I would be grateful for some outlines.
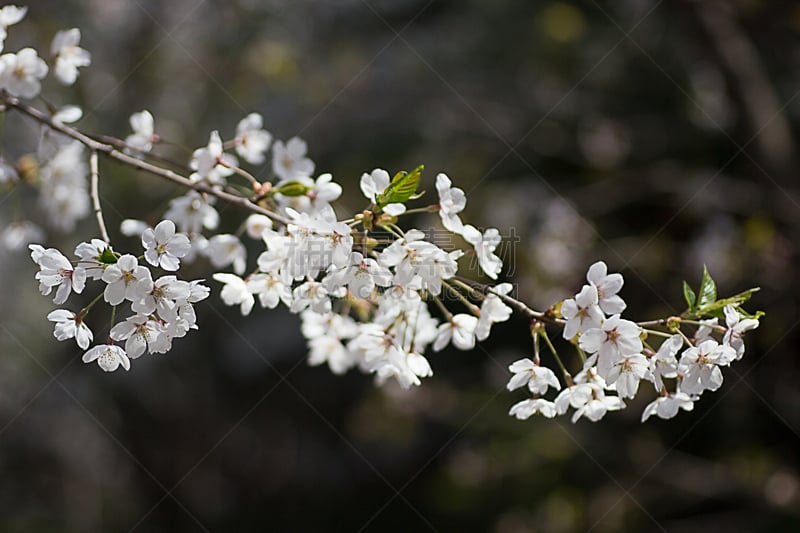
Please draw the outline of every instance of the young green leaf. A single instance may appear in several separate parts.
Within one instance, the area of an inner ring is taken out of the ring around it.
[[[694,312],[696,303],[696,295],[688,283],[685,280],[683,283],[683,294],[688,306],[688,310],[691,312]]]
[[[108,265],[117,263],[118,258],[114,252],[110,248],[106,247],[97,258],[98,261],[104,264]]]
[[[744,311],[739,307],[750,299],[752,294],[760,290],[760,288],[752,288],[730,297],[717,300],[705,306],[696,309],[696,313],[699,315],[711,315],[720,317],[724,317],[723,308],[728,305],[733,305],[738,308],[744,313]]]
[[[697,298],[697,303],[696,301],[697,308],[702,308],[716,301],[717,295],[716,286],[705,265],[704,268],[703,276]]]
[[[390,184],[384,192],[377,197],[376,202],[379,207],[383,207],[389,204],[396,203],[402,203],[412,198],[415,194],[419,184],[421,173],[425,166],[420,165],[410,173],[402,171],[397,173],[393,178]]]

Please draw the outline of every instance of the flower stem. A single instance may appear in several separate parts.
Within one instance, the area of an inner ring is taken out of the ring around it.
[[[649,335],[653,335],[662,337],[667,338],[671,337],[673,335],[672,333],[664,332],[657,330],[645,328],[642,329]]]
[[[76,320],[80,319],[81,320],[86,316],[94,305],[103,297],[104,293],[100,292],[92,301],[79,311],[76,317]]]
[[[480,316],[480,309],[476,305],[471,302],[452,285],[446,281],[442,279],[442,285],[453,293],[469,310],[471,312],[477,316]]]
[[[550,340],[543,323],[540,322],[533,327],[534,334],[542,337],[555,359],[566,380],[571,380],[572,376],[567,370],[551,341]]]
[[[261,183],[250,173],[236,165],[232,165],[220,159],[219,162],[220,165],[230,169],[235,173],[246,179],[255,187],[260,187]]]
[[[447,321],[452,321],[453,315],[446,307],[438,296],[430,295],[437,306],[441,311],[445,317]]]

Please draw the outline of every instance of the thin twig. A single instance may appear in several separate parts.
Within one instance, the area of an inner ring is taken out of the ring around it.
[[[100,142],[112,145],[129,153],[134,153],[139,156],[165,164],[169,165],[182,172],[189,170],[187,165],[173,160],[167,157],[158,154],[151,151],[147,151],[128,144],[124,140],[108,135],[82,132],[88,137]],[[158,143],[166,144],[166,141],[159,139]]]
[[[98,158],[98,154],[96,150],[92,150],[90,156],[90,164],[91,186],[90,188],[92,201],[94,210],[101,236],[104,242],[110,243],[110,239],[104,220],[102,209],[100,203],[98,184],[99,179]]]
[[[76,129],[54,121],[51,117],[41,111],[22,102],[4,92],[0,92],[0,99],[7,107],[12,108],[50,128],[78,141],[85,145],[89,149],[103,154],[124,164],[144,171],[190,189],[213,196],[246,209],[266,216],[284,224],[289,224],[290,220],[281,215],[266,209],[254,203],[248,198],[235,195],[213,188],[208,185],[193,181],[173,171],[133,157],[120,151],[110,144],[100,142],[95,140]]]
[[[442,286],[450,290],[463,305],[471,312],[477,316],[480,316],[480,308],[472,303],[453,286],[454,285],[449,284],[447,280],[442,280]]]
[[[537,320],[563,326],[565,321],[555,318],[546,312],[537,311],[532,309],[524,303],[512,297],[496,292],[490,287],[459,276],[454,276],[454,279],[469,286],[474,290],[480,291],[485,294],[493,294],[517,311],[521,313],[532,320]]]
[[[232,165],[228,163],[221,159],[218,163],[222,166],[231,169],[235,173],[243,177],[249,181],[252,186],[256,187],[260,187],[262,183],[251,174],[237,165]]]

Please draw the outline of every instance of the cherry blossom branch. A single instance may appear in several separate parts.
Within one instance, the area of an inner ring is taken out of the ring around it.
[[[106,227],[100,202],[98,186],[99,177],[98,162],[98,153],[96,150],[92,150],[90,157],[90,171],[91,179],[90,192],[94,211],[99,228],[102,240],[107,243],[110,243],[110,238]]]
[[[247,198],[216,189],[202,183],[195,182],[173,171],[136,158],[118,150],[115,146],[95,140],[76,129],[55,121],[49,116],[38,109],[23,103],[3,90],[0,94],[0,102],[10,109],[14,109],[40,123],[81,143],[92,151],[103,154],[117,161],[201,193],[210,195],[285,224],[290,223],[289,219],[272,211],[263,208]]]
[[[128,152],[133,152],[155,161],[169,165],[175,168],[184,171],[189,170],[186,165],[173,160],[167,157],[132,146],[123,140],[112,136],[101,134],[82,132],[87,136],[99,142],[111,145]],[[159,138],[158,144],[171,144]]]
[[[245,170],[236,165],[230,164],[224,161],[219,162],[220,165],[230,169],[235,173],[248,180],[255,190],[261,187],[262,184],[251,174]]]
[[[1,56],[0,111],[12,109],[40,124],[44,134],[38,148],[42,204],[59,226],[70,227],[93,210],[103,239],[78,244],[73,262],[57,249],[29,244],[41,293],[60,306],[93,282],[98,295],[77,314],[64,307],[47,314],[57,340],[75,339],[86,363],[96,362],[103,371],[130,370],[130,361],[145,353],[168,353],[173,342],[198,326],[193,305],[209,297],[211,287],[177,278],[179,267],[203,255],[216,270],[231,265],[233,272],[214,272],[210,278],[223,285],[219,295],[226,305],[238,305],[243,316],[251,313],[257,297],[262,307],[275,308],[282,303],[301,318],[311,365],[326,363],[336,375],[354,368],[374,375],[378,384],[392,378],[406,389],[433,375],[425,348],[470,350],[490,336],[493,324],[508,321],[514,312],[524,315],[533,343],[533,360],[525,356],[511,364],[508,390],[528,389],[529,397],[513,405],[508,414],[524,420],[537,413],[550,418],[573,409],[572,422],[584,417],[596,422],[608,412],[625,408],[624,399],[636,397],[640,381],[650,381],[659,397],[646,407],[641,419],[673,417],[681,409],[689,411],[705,390],[716,391],[722,384],[721,369],[744,356],[743,334],[757,327],[761,311],[751,315],[740,308],[758,288],[718,300],[716,285],[706,268],[698,291],[683,282],[687,310],[679,315],[637,323],[621,317],[626,305],[618,293],[625,283],[621,273],[610,273],[602,260],[590,265],[581,291],[539,312],[510,294],[513,285],[492,281],[490,286],[458,275],[458,258],[468,254],[476,258],[482,272],[494,281],[503,272],[503,260],[495,251],[503,240],[498,228],[479,229],[459,218],[467,203],[466,194],[443,173],[436,175],[437,204],[407,208],[406,203],[417,200],[423,166],[393,174],[379,167],[361,176],[359,187],[369,203],[366,210],[341,220],[331,204],[344,192],[329,172],[312,179],[316,167],[302,138],[273,141],[259,114],[253,112],[237,123],[235,140],[223,142],[218,129],[210,132],[208,145],[192,150],[188,166],[149,152],[159,140],[150,111],[135,112],[129,120],[133,134],[124,139],[88,134],[68,125],[81,116],[78,107],[36,109],[16,98],[36,98],[49,71],[64,85],[74,84],[78,68],[90,65],[90,53],[78,47],[81,32],[76,28],[57,33],[52,45],[56,66],[52,70],[33,47]],[[131,168],[144,171],[190,190],[188,194],[172,199],[163,219],[153,227],[135,219],[119,230],[128,236],[140,234],[144,255],[112,251],[100,201],[98,160],[101,153]],[[423,231],[396,224],[401,213],[438,212],[442,227],[471,245],[448,252]],[[264,216],[249,216],[236,233],[202,234],[218,228],[220,216],[209,195]],[[103,300],[110,307],[111,323],[106,342],[89,348],[95,336],[84,320],[91,307]],[[264,163],[270,150],[275,186],[238,167],[239,158],[254,166]],[[0,9],[0,31],[24,18],[27,8],[7,6]],[[264,247],[248,275],[248,249],[240,238],[245,233]],[[554,343],[557,335],[576,349],[579,362],[561,357]],[[542,342],[550,352],[564,379],[540,361]],[[455,314],[445,306],[443,294],[452,295],[469,311]],[[226,180],[235,173],[249,182],[253,189]],[[0,179],[16,171],[0,160]],[[87,187],[85,155],[89,151],[90,191]],[[116,323],[117,309],[130,315]],[[551,341],[548,326],[560,328]],[[430,312],[435,303],[444,319]],[[561,392],[547,400],[548,388]],[[647,334],[662,337],[657,344]],[[576,370],[574,379],[565,362]]]
[[[482,294],[493,294],[499,298],[514,309],[532,320],[542,321],[557,325],[563,325],[564,321],[556,318],[547,312],[537,311],[531,308],[523,302],[507,295],[499,293],[491,289],[491,287],[481,284],[460,276],[454,276],[453,280],[457,282],[461,286],[465,287],[471,290],[480,292]]]

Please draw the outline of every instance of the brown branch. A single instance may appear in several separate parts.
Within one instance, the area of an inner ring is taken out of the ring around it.
[[[100,203],[98,184],[99,179],[98,158],[98,152],[93,150],[90,155],[91,194],[94,212],[96,217],[102,239],[105,243],[110,243],[110,239],[104,220],[102,209]]]
[[[56,131],[76,140],[94,152],[101,153],[112,159],[162,178],[190,189],[213,196],[246,209],[266,216],[281,223],[287,224],[291,221],[283,216],[268,210],[254,203],[248,198],[239,196],[216,189],[202,183],[195,182],[173,171],[136,158],[120,151],[112,145],[95,140],[76,129],[55,121],[47,114],[33,107],[21,102],[3,91],[0,95],[0,101],[8,108],[13,109]]]
[[[115,137],[106,135],[93,133],[84,131],[85,135],[99,142],[112,145],[129,153],[134,153],[148,159],[164,164],[169,165],[181,172],[190,170],[186,164],[179,163],[169,158],[153,152],[154,151],[145,151],[139,148],[130,145],[123,140]],[[162,139],[159,143],[165,143]]]
[[[543,312],[534,310],[523,302],[507,295],[501,294],[493,291],[491,287],[460,276],[453,276],[454,280],[474,291],[484,294],[492,294],[496,296],[506,303],[516,311],[522,314],[531,320],[549,323],[555,325],[563,326],[565,321],[556,318],[547,311]]]

